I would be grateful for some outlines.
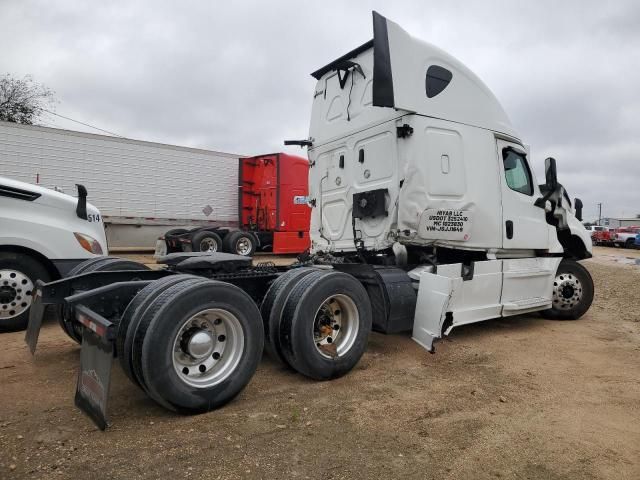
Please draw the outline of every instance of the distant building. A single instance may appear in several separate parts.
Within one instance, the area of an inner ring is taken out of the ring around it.
[[[636,226],[640,225],[640,218],[616,218],[606,217],[602,218],[599,224],[603,226],[606,226],[611,228],[615,228],[631,226]]]

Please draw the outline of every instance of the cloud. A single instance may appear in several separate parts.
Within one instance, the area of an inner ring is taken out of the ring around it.
[[[59,113],[134,138],[248,154],[283,150],[282,139],[307,137],[314,82],[309,73],[372,37],[370,11],[376,9],[415,35],[452,53],[478,74],[497,95],[526,143],[531,145],[535,170],[540,178],[542,160],[551,154],[558,160],[560,179],[572,195],[582,197],[587,217],[596,215],[596,202],[603,202],[605,215],[640,214],[640,138],[638,134],[640,67],[636,60],[640,45],[640,6],[637,2],[553,1],[434,2],[413,1],[311,2],[188,2],[88,2],[60,0],[49,6],[33,1],[5,1],[0,4],[4,30],[0,72],[29,75],[57,91]],[[88,130],[48,115],[44,122],[66,128]]]

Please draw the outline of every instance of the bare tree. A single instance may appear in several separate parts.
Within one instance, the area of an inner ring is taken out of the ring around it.
[[[0,77],[0,120],[29,125],[33,124],[43,112],[44,110],[53,108],[55,100],[53,91],[41,84],[34,82],[31,76],[28,75],[21,79],[16,78],[9,74]]]

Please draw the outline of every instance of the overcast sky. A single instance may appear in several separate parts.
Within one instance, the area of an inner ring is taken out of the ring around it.
[[[210,1],[49,1],[0,0],[0,16],[3,28],[0,74],[30,75],[56,92],[58,113],[131,138],[245,154],[256,154],[285,150],[281,140],[307,137],[311,102],[315,84],[309,73],[372,37],[371,10],[377,10],[413,34],[450,52],[481,77],[502,103],[523,140],[531,146],[534,166],[540,181],[542,160],[551,155],[558,160],[560,180],[572,195],[583,199],[587,219],[597,216],[596,202],[602,202],[604,216],[635,216],[640,210],[640,2],[628,1],[466,1],[277,1],[214,2]],[[45,125],[100,133],[47,114],[41,121]]]

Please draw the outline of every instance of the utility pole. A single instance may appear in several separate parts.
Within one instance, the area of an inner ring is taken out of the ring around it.
[[[598,225],[602,225],[601,224],[602,203],[600,202],[601,203],[597,203],[598,209],[599,211],[598,216]]]

